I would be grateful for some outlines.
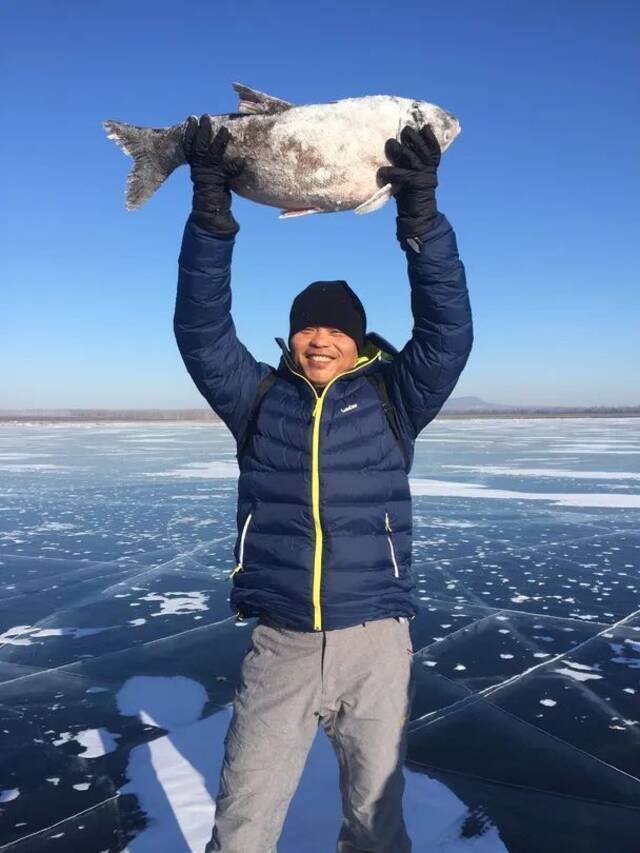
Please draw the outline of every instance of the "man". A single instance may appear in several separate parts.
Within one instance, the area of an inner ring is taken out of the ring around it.
[[[297,296],[291,308],[288,344],[277,338],[283,354],[277,369],[256,361],[237,338],[231,316],[230,265],[237,225],[231,213],[231,195],[226,184],[243,166],[223,157],[229,134],[224,128],[213,138],[209,119],[192,120],[184,139],[194,185],[193,211],[186,225],[180,258],[174,330],[185,365],[201,393],[229,428],[238,444],[239,467],[236,558],[230,602],[237,615],[258,618],[243,666],[227,738],[213,833],[206,850],[227,853],[273,853],[319,723],[333,742],[339,764],[343,814],[337,849],[341,853],[407,853],[411,847],[402,816],[403,764],[412,691],[409,620],[416,615],[411,574],[411,504],[408,479],[416,436],[433,419],[451,392],[467,360],[472,341],[471,319],[464,274],[451,225],[436,209],[435,195],[440,149],[430,129],[403,128],[400,141],[388,140],[385,151],[393,165],[380,170],[379,179],[396,187],[398,239],[407,257],[414,325],[412,337],[399,354],[376,334],[367,333],[364,306],[345,282],[314,282]]]

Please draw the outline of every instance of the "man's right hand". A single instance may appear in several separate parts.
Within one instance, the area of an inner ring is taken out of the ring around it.
[[[239,175],[244,165],[242,161],[225,158],[225,151],[231,137],[226,127],[221,127],[214,138],[211,117],[204,114],[199,120],[194,115],[188,119],[183,138],[183,145],[186,159],[191,168],[191,177],[194,189],[193,198],[192,220],[203,229],[219,234],[234,235],[238,232],[239,226],[231,212],[231,194],[228,182]]]

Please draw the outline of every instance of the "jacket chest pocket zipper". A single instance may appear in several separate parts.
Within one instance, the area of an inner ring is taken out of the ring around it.
[[[249,513],[244,523],[242,530],[239,544],[238,563],[228,577],[230,579],[239,571],[243,570],[244,548],[247,533],[252,517],[252,513]]]
[[[399,571],[394,548],[392,536],[392,530],[389,519],[388,513],[385,513],[385,529],[387,533],[387,539],[395,577],[399,579]]]

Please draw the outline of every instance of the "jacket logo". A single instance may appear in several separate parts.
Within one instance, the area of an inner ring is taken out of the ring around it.
[[[341,413],[345,413],[353,410],[357,408],[359,404],[355,403],[347,406],[341,409]]]

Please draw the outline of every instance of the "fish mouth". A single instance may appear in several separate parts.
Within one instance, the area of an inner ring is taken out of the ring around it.
[[[461,132],[461,125],[458,119],[449,113],[445,113],[446,123],[443,132],[443,142],[441,147],[443,152],[447,149]]]
[[[459,121],[454,115],[443,109],[434,105],[421,102],[413,102],[411,110],[411,117],[415,123],[415,128],[420,129],[428,124],[432,126],[439,143],[442,152],[446,151],[461,131],[461,125]],[[423,106],[429,108],[424,111]]]

